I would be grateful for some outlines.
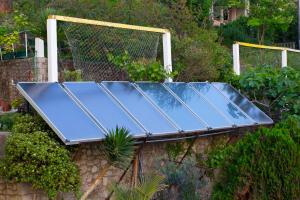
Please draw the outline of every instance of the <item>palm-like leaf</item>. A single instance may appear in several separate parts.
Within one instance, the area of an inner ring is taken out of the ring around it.
[[[155,193],[163,189],[165,185],[161,185],[164,179],[162,176],[157,175],[153,175],[146,178],[137,186],[133,188],[128,188],[123,186],[113,185],[114,195],[115,199],[118,200],[151,200]]]
[[[133,157],[134,153],[134,142],[132,136],[130,135],[128,130],[122,127],[123,128],[116,127],[116,129],[114,130],[109,131],[103,143],[104,147],[104,152],[106,156],[109,163],[114,166],[119,167],[127,167],[131,161]]]

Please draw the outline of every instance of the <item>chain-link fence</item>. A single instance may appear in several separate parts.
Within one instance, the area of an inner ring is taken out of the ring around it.
[[[278,68],[284,67],[289,66],[287,67],[292,67],[296,69],[300,69],[300,50],[292,49],[283,47],[269,46],[239,42],[238,42],[233,45],[233,62],[234,70],[238,75],[246,70],[250,67],[266,66],[270,66]]]
[[[129,80],[125,72],[120,70],[109,61],[108,54],[111,54],[115,56],[123,56],[126,51],[133,61],[140,61],[157,59],[162,57],[162,34],[160,33],[135,30],[102,26],[78,23],[67,22],[59,21],[58,25],[65,35],[65,40],[63,39],[59,41],[59,63],[60,71],[67,69],[70,65],[66,64],[66,60],[72,60],[73,67],[77,70],[80,70],[82,75],[82,79],[86,81],[118,80]]]

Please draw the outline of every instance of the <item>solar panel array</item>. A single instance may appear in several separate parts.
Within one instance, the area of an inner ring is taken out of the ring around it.
[[[66,144],[75,144],[84,142],[101,141],[109,131],[119,127],[126,127],[135,138],[144,138],[154,136],[164,136],[178,134],[222,129],[267,124],[271,124],[274,122],[269,117],[231,86],[225,83],[209,83],[205,82],[195,83],[183,83],[179,82],[169,83],[161,83],[139,82],[134,83],[126,82],[104,82],[99,83],[91,82],[40,83],[18,83],[18,89],[26,99],[37,111],[57,134]]]

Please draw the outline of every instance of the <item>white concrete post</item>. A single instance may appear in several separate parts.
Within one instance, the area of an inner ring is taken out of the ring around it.
[[[25,56],[28,57],[28,39],[26,31],[25,33],[25,37],[24,35],[25,39]]]
[[[163,34],[163,51],[164,67],[165,71],[167,71],[169,73],[173,72],[172,71],[172,65],[171,48],[171,34],[168,32]],[[164,81],[168,82],[172,82],[172,78],[168,78]]]
[[[58,70],[57,45],[57,23],[56,19],[47,19],[47,41],[48,59],[48,82],[58,82]]]
[[[235,44],[233,44],[233,69],[236,75],[240,75],[240,63],[239,48],[239,44],[237,43]]]
[[[44,40],[41,39],[36,37],[35,40],[35,50],[36,56],[37,58],[41,58],[45,57],[44,54]]]
[[[282,66],[280,67],[287,67],[288,63],[287,62],[287,50],[283,50],[282,53]]]

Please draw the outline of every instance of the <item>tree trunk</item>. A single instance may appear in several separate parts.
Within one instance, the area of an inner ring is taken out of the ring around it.
[[[107,172],[111,165],[108,163],[107,163],[100,172],[98,176],[97,176],[95,180],[85,193],[83,195],[80,200],[86,200],[87,198],[94,190],[101,182],[103,177]]]
[[[7,13],[12,11],[13,0],[0,0],[0,13]]]

